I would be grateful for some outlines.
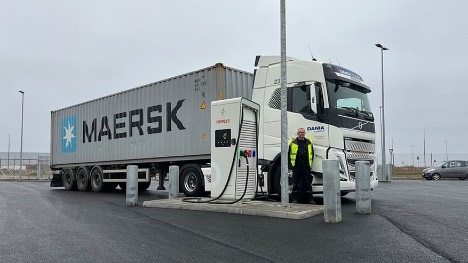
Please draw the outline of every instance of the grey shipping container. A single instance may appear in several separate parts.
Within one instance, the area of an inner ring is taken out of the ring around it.
[[[206,159],[210,159],[210,101],[238,97],[252,98],[253,74],[227,67],[220,63],[213,66],[118,93],[55,111],[51,112],[51,156],[52,168],[58,168],[82,165],[99,165],[142,163],[174,162]]]

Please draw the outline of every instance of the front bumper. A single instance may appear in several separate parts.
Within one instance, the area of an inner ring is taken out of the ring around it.
[[[432,172],[424,172],[420,175],[422,175],[422,178],[432,178]]]

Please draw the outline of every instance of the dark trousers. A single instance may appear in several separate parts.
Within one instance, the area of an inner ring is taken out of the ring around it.
[[[307,160],[297,160],[295,165],[293,169],[293,187],[292,194],[293,200],[297,201],[301,203],[308,203],[312,198],[312,177],[310,169],[308,165]]]

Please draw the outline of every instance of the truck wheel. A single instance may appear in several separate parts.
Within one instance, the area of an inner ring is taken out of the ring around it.
[[[73,191],[77,189],[74,172],[72,169],[67,168],[67,169],[64,170],[63,173],[62,177],[63,183],[65,190],[72,191]]]
[[[89,172],[87,168],[85,167],[80,167],[77,172],[76,177],[77,187],[79,191],[89,191],[91,187],[90,184],[89,176]]]
[[[95,166],[92,170],[90,178],[92,191],[95,192],[101,192],[103,189],[104,184],[103,181],[103,171],[101,167],[99,166]]]
[[[279,197],[280,195],[281,197],[281,170],[280,166],[277,166],[274,173],[274,177],[273,180],[274,184],[274,188]]]
[[[194,165],[192,165],[184,169],[181,175],[181,183],[183,191],[186,196],[191,197],[199,196],[204,193],[203,192],[202,188],[203,188],[202,182],[203,178],[202,173],[199,167]]]
[[[277,166],[274,173],[273,184],[274,182],[274,188],[276,192],[280,197],[281,195],[281,167],[279,166]],[[288,188],[292,193],[292,189],[293,183],[292,178],[288,173]]]

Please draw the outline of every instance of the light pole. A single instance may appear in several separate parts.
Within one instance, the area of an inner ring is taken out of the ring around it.
[[[447,145],[447,142],[449,141],[445,140],[446,150],[446,161],[448,161],[448,152],[447,147],[448,149]]]
[[[289,203],[288,182],[288,140],[287,136],[288,130],[287,107],[287,83],[286,56],[286,7],[285,0],[280,0],[280,30],[281,64],[281,181],[281,202],[282,206],[286,207]]]
[[[381,63],[382,91],[382,121],[381,119],[382,127],[382,177],[384,181],[388,181],[388,177],[387,177],[385,172],[386,168],[386,161],[385,134],[385,123],[384,114],[385,110],[384,103],[384,72],[383,51],[388,50],[390,50],[379,43],[374,45],[379,48],[380,48],[381,52]]]
[[[21,120],[21,136],[20,153],[20,168],[19,179],[21,182],[22,168],[22,158],[23,140],[23,126],[24,108],[24,91],[19,91],[22,95],[22,103]]]
[[[10,134],[8,134],[8,139],[9,137],[8,142],[8,146],[7,161],[7,168],[9,171],[10,167],[9,164],[10,160],[9,156],[10,152]]]
[[[425,146],[425,140],[426,142],[425,137],[426,129],[422,130],[424,131],[424,135],[423,148],[424,162],[424,167],[428,167],[426,165],[426,161]]]
[[[414,168],[414,146],[410,146],[412,147],[412,165]]]

